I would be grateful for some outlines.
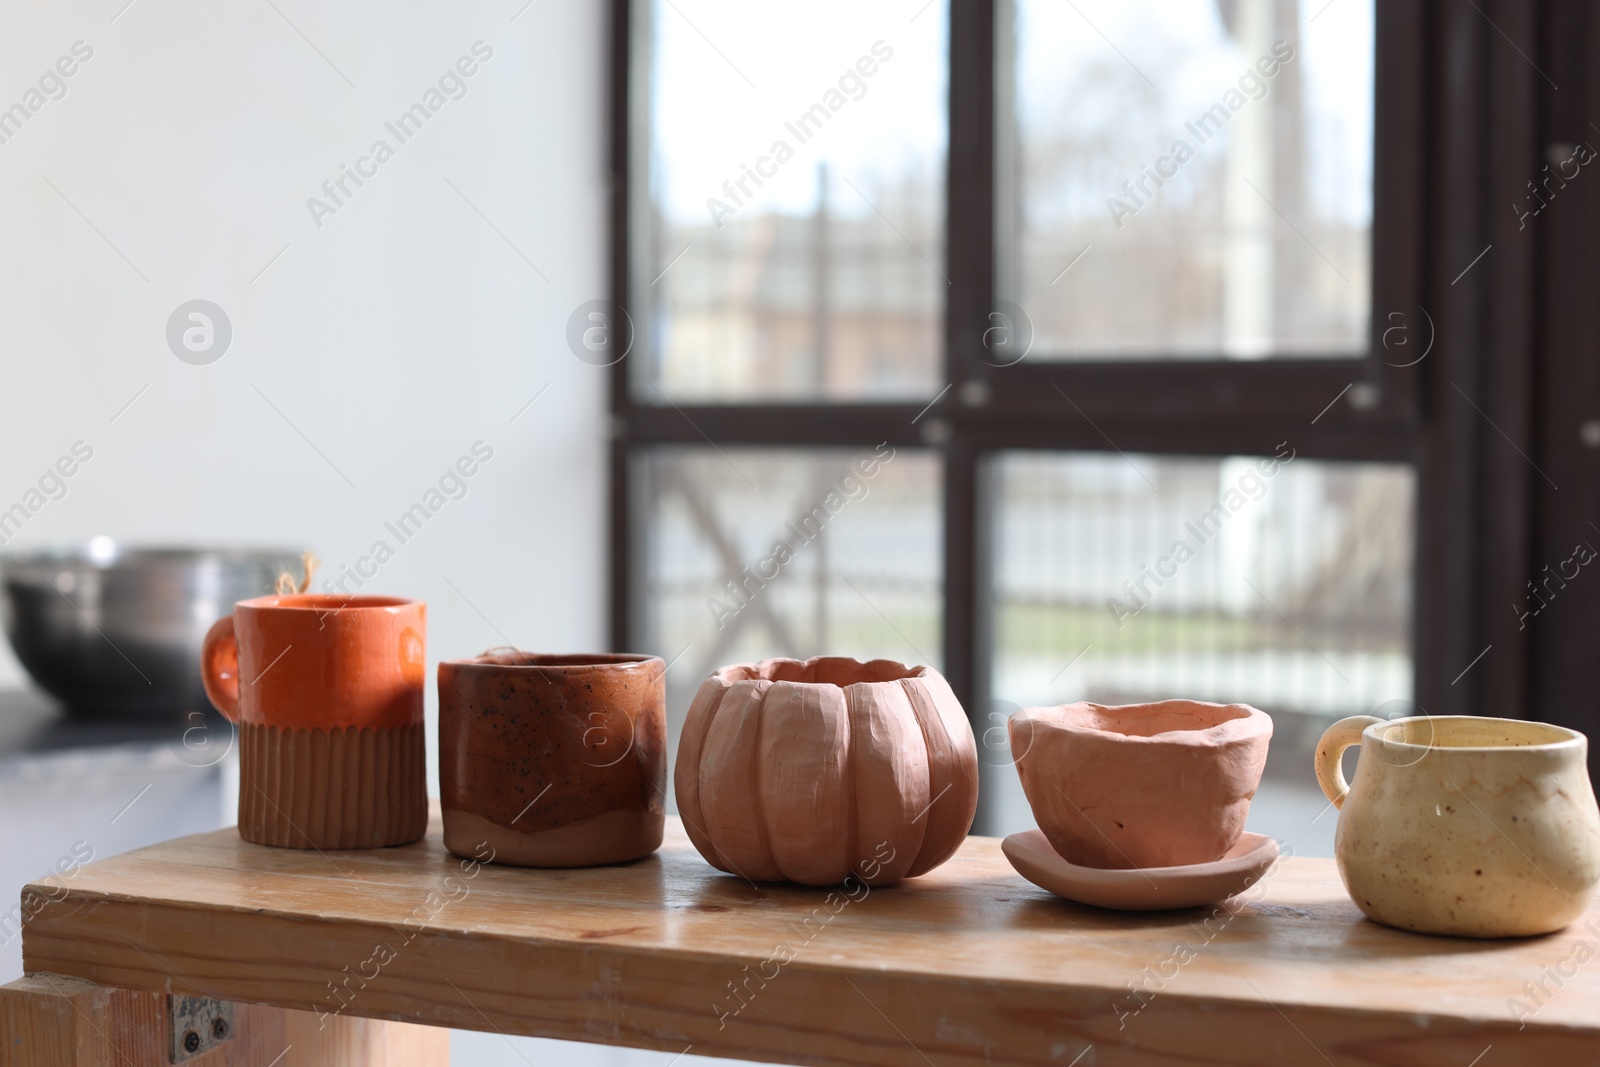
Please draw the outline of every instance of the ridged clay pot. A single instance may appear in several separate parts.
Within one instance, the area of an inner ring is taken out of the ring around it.
[[[1272,729],[1271,717],[1247,705],[1171,700],[1113,707],[1087,703],[1023,709],[1008,720],[1010,745],[1025,793],[1038,824],[1054,849],[1071,864],[1106,869],[1150,868],[1205,863],[1221,859],[1239,839],[1264,767]]]
[[[245,840],[262,845],[328,850],[384,847],[409,843],[423,837],[428,819],[424,725],[426,607],[423,602],[391,597],[296,594],[267,596],[241,601],[207,633],[202,654],[202,677],[209,699],[239,727],[240,753],[239,833]]]
[[[807,660],[775,659],[721,668],[704,681],[690,707],[681,738],[674,775],[677,805],[690,840],[713,867],[750,879],[823,886],[840,884],[850,874],[875,887],[925,873],[951,857],[970,829],[976,807],[978,784],[976,745],[965,714],[945,680],[932,669],[879,660],[819,657]]]

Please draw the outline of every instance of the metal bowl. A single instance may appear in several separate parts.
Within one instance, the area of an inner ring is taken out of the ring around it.
[[[300,554],[294,551],[124,547],[108,538],[97,538],[81,548],[0,557],[4,628],[19,660],[38,685],[77,713],[108,715],[173,715],[210,708],[200,680],[200,652],[207,629],[239,600],[272,592],[278,573],[300,574]]]

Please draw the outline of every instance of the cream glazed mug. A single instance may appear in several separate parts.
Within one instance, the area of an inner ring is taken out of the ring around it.
[[[1545,934],[1566,927],[1583,913],[1600,881],[1600,813],[1586,767],[1587,738],[1575,730],[1537,722],[1473,716],[1422,716],[1390,720],[1358,715],[1338,721],[1323,734],[1316,753],[1316,773],[1322,789],[1340,813],[1334,853],[1348,893],[1369,919],[1403,929],[1434,934],[1488,938]],[[1354,787],[1345,782],[1340,760],[1344,750],[1361,744]]]

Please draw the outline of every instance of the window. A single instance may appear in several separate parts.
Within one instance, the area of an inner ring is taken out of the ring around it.
[[[829,652],[914,659],[940,667],[971,714],[989,776],[980,830],[1015,825],[1014,791],[992,718],[1020,704],[1181,696],[1254,701],[1278,717],[1273,766],[1287,790],[1308,785],[1309,746],[1332,717],[1400,706],[1460,711],[1502,675],[1461,673],[1486,630],[1477,619],[1485,429],[1458,396],[1493,406],[1484,384],[1496,362],[1427,355],[1445,330],[1470,352],[1488,275],[1453,277],[1487,241],[1482,196],[1438,197],[1480,157],[1432,161],[1432,77],[1453,32],[1489,49],[1494,28],[1427,22],[1421,5],[1356,0],[1137,0],[939,0],[879,5],[740,5],[721,0],[617,0],[614,295],[639,330],[636,352],[613,367],[613,639],[671,659],[669,708],[679,716],[705,670],[736,659]],[[848,491],[841,481],[882,448],[895,457]],[[802,525],[831,490],[841,502],[812,537]],[[1284,791],[1284,807],[1311,816],[1322,805]],[[1491,114],[1488,97],[1463,106],[1461,123]],[[1532,93],[1531,70],[1502,80]],[[1528,489],[1526,473],[1490,480]]]
[[[633,389],[641,402],[834,401],[931,396],[938,387],[943,300],[946,17],[937,1],[913,21],[883,19],[867,4],[825,0],[785,10],[727,0],[649,4],[649,123],[639,281],[648,320],[649,365]]]
[[[1003,453],[993,461],[996,507],[992,601],[995,620],[994,693],[1023,705],[1082,700],[1111,705],[1178,696],[1221,702],[1245,702],[1283,714],[1338,715],[1368,709],[1413,691],[1410,622],[1413,531],[1411,470],[1403,465],[1334,463],[1302,458],[1286,448],[1281,456],[1204,458],[1076,453]]]
[[[786,655],[839,654],[941,665],[941,473],[938,457],[925,449],[724,449],[689,445],[654,448],[637,457],[638,515],[646,532],[640,620],[643,647],[667,650],[669,734],[674,737],[700,680],[720,665]]]
[[[998,194],[1003,212],[1000,290],[1032,316],[1036,359],[1362,356],[1367,350],[1372,202],[1373,0],[1307,4],[1244,0],[1227,3],[1108,0],[1018,0],[1011,18],[1011,84],[1002,86]]]

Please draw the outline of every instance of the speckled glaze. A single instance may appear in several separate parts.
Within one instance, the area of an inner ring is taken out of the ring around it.
[[[441,801],[445,845],[460,856],[482,859],[484,842],[492,848],[495,862],[538,867],[590,866],[638,859],[658,849],[663,837],[666,776],[664,662],[657,657],[628,655],[545,655],[493,649],[475,658],[439,664]]]
[[[1024,709],[1007,720],[1011,750],[1028,802],[1043,833],[1063,859],[1080,866],[1107,869],[1152,868],[1207,863],[1222,859],[1239,839],[1263,771],[1272,732],[1272,718],[1248,705],[1171,700],[1111,707],[1088,703]]]
[[[1586,768],[1587,739],[1581,733],[1549,724],[1486,717],[1444,716],[1387,720],[1358,715],[1333,724],[1320,741],[1315,764],[1320,785],[1341,814],[1336,836],[1336,858],[1345,885],[1355,903],[1373,920],[1406,930],[1469,937],[1529,936],[1563,929],[1582,913],[1600,881],[1600,814]],[[1341,753],[1359,742],[1361,750],[1354,788],[1347,785],[1340,766]]]

